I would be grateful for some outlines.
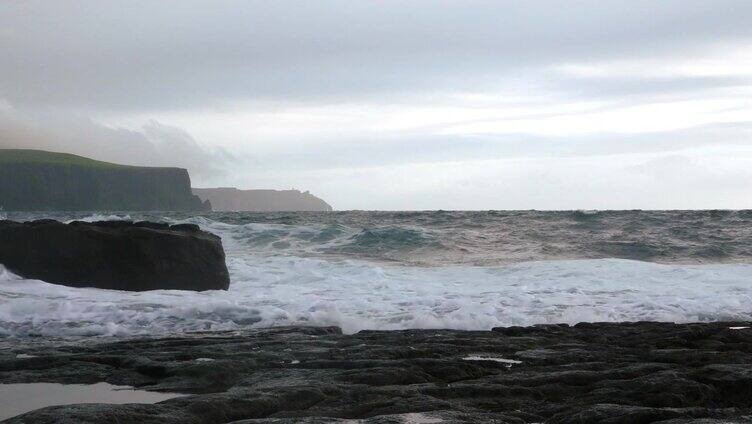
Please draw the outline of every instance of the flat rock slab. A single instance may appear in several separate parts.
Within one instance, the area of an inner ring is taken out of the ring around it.
[[[219,237],[200,230],[198,226],[191,224],[170,225],[163,223],[120,221],[103,221],[91,223],[76,221],[66,224],[53,220],[41,220],[22,223],[5,220],[0,222],[0,263],[12,272],[23,277],[67,286],[136,291],[163,289],[200,290],[229,289],[229,275],[225,262],[225,254]]]
[[[119,405],[95,404],[48,407],[8,420],[12,423],[316,423],[335,422],[378,423],[443,423],[466,422],[536,423],[750,423],[752,415],[752,329],[729,329],[750,324],[730,323],[680,324],[643,322],[637,323],[498,328],[491,331],[414,330],[404,331],[367,331],[344,336],[338,328],[288,327],[231,332],[194,334],[176,337],[57,344],[50,341],[6,341],[0,343],[0,383],[48,382],[126,385],[154,391],[192,394],[151,405]]]

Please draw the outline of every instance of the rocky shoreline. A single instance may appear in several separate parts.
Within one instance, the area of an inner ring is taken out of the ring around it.
[[[346,336],[336,327],[285,327],[242,331],[193,334],[164,338],[143,338],[54,345],[40,341],[15,343],[0,351],[0,383],[50,382],[87,384],[101,382],[163,392],[177,392],[190,394],[155,404],[90,404],[47,407],[7,420],[11,423],[250,423],[345,422],[386,423],[483,422],[510,423],[739,423],[752,421],[752,323],[717,323],[683,324],[644,322],[636,323],[590,323],[499,328],[488,331],[427,330],[365,331]]]

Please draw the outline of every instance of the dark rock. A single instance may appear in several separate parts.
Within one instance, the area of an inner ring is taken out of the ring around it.
[[[178,224],[172,225],[169,227],[171,230],[178,231],[195,232],[199,232],[200,231],[200,227],[198,225],[194,224],[185,223],[183,224]]]
[[[162,289],[199,290],[227,289],[229,285],[229,275],[225,263],[225,257],[220,238],[191,224],[174,225],[168,228],[163,224],[123,221],[102,221],[93,223],[77,222],[68,225],[52,220],[39,220],[27,223],[0,220],[0,263],[14,273],[28,279],[37,279],[52,283],[70,286],[136,291]]]
[[[693,376],[699,381],[717,388],[719,393],[718,397],[723,405],[735,406],[747,404],[752,397],[752,361],[733,364],[712,364],[704,366],[696,370]]]
[[[167,229],[171,226],[167,223],[157,222],[143,221],[139,221],[134,224],[134,226],[139,227],[149,228],[156,229]]]
[[[94,221],[88,225],[99,227],[108,228],[118,228],[133,227],[133,221],[127,220],[111,220],[109,221]]]
[[[336,328],[290,327],[184,335],[179,337],[130,339],[65,346],[14,341],[11,349],[0,349],[0,383],[40,382],[91,383],[99,381],[156,391],[192,394],[151,405],[70,405],[45,408],[10,419],[8,423],[237,423],[350,423],[373,424],[415,422],[478,423],[624,423],[699,424],[748,423],[752,421],[752,342],[752,330],[728,330],[728,326],[750,326],[738,323],[677,324],[672,323],[635,323],[516,328],[507,336],[504,331],[465,331],[435,330],[367,331],[345,336]],[[16,359],[18,352],[39,357]]]
[[[687,419],[705,416],[712,412],[704,408],[652,408],[620,404],[597,404],[572,414],[566,413],[555,416],[548,422],[552,424],[634,424],[653,423],[678,418]]]

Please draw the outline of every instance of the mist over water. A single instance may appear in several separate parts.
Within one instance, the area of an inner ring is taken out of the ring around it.
[[[665,321],[752,320],[752,211],[680,211],[546,212],[531,211],[433,212],[243,213],[175,214],[171,213],[59,214],[6,214],[8,219],[22,220],[47,217],[65,220],[131,219],[194,223],[222,237],[232,282],[229,291],[202,292],[162,291],[135,293],[90,289],[77,289],[20,279],[3,270],[0,274],[0,337],[158,334],[295,324],[341,326],[347,333],[365,329],[438,328],[483,329],[500,326],[558,322],[661,320]]]

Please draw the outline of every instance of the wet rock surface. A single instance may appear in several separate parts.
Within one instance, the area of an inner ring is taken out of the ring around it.
[[[89,287],[133,291],[168,289],[201,291],[206,290],[229,289],[229,277],[221,240],[218,236],[201,230],[194,224],[169,225],[165,223],[121,221],[101,221],[92,223],[77,221],[67,224],[54,220],[44,219],[24,223],[0,219],[0,263],[14,273],[28,279],[38,279],[46,282],[74,287]]]
[[[164,392],[181,392],[189,395],[151,405],[131,404],[123,405],[91,404],[48,407],[9,419],[9,423],[322,423],[326,422],[383,423],[495,422],[500,423],[752,423],[752,330],[749,323],[676,324],[643,322],[618,324],[596,323],[500,328],[489,331],[417,330],[401,331],[367,331],[345,336],[336,328],[286,327],[238,332],[204,333],[175,337],[81,342],[56,345],[49,341],[4,342],[0,355],[0,383],[56,382],[61,383],[89,383],[102,382]]]

